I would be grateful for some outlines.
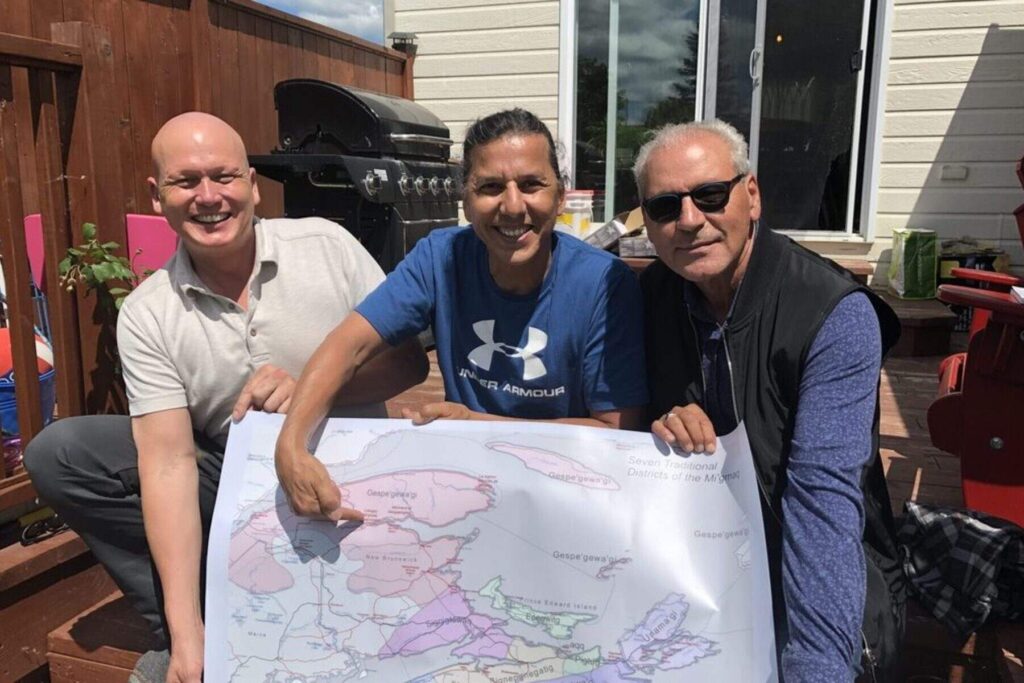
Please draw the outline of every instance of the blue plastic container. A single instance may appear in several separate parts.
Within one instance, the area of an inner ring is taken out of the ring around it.
[[[15,383],[5,379],[0,379],[0,424],[4,436],[16,435],[20,434],[17,411],[15,392]],[[44,426],[52,421],[55,403],[55,385],[54,380],[55,370],[51,369],[39,375],[41,404]]]

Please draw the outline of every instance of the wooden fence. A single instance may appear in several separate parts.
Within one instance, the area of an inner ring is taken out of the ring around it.
[[[33,311],[23,218],[33,213],[42,215],[50,319],[54,337],[58,411],[61,416],[126,410],[123,393],[115,374],[114,322],[97,307],[95,297],[61,291],[56,267],[69,246],[83,242],[82,224],[98,224],[100,240],[126,244],[125,214],[152,212],[145,180],[150,173],[149,142],[165,120],[186,110],[211,111],[236,127],[251,153],[266,153],[277,145],[277,120],[273,102],[273,84],[289,78],[315,78],[399,96],[412,97],[412,59],[403,54],[245,0],[0,0],[0,193],[0,256],[3,260],[21,432],[25,443],[42,428],[38,378],[34,369]],[[284,209],[279,185],[261,178],[261,215],[279,215]],[[0,484],[0,509],[24,496],[13,492],[11,479]]]
[[[18,184],[19,205],[4,201],[2,232],[4,265],[9,273],[8,291],[19,293],[29,285],[20,217],[41,212],[47,247],[47,271],[53,274],[67,244],[53,232],[64,223],[71,244],[82,243],[82,223],[97,223],[100,240],[125,244],[125,214],[153,212],[145,181],[150,172],[149,141],[169,117],[188,110],[211,111],[239,130],[250,153],[266,153],[277,145],[277,121],[273,101],[273,84],[287,78],[314,78],[410,98],[412,60],[407,55],[262,6],[251,0],[0,0],[0,24],[4,45],[76,56],[74,66],[36,63],[31,74],[18,60],[6,62],[11,73],[3,96],[8,183]],[[78,332],[74,344],[58,351],[58,376],[63,388],[58,400],[61,415],[125,411],[124,399],[114,373],[113,327],[90,297],[60,294],[54,282],[49,288],[51,323]],[[280,215],[284,208],[279,184],[261,178],[261,215]],[[65,89],[47,95],[42,73],[59,73],[55,81]],[[40,112],[57,118],[54,131],[41,125]],[[19,331],[18,338],[30,340],[29,332]],[[57,184],[64,188],[64,195],[55,195]],[[29,315],[12,310],[12,318]]]
[[[316,78],[412,99],[411,65],[404,54],[283,13],[249,0],[0,0],[0,31],[64,43],[69,36],[54,34],[53,23],[79,22],[99,28],[102,34],[94,55],[83,45],[85,79],[89,80],[91,66],[101,66],[103,80],[87,86],[87,92],[101,97],[106,131],[105,147],[92,150],[106,157],[105,167],[112,175],[103,182],[104,202],[116,205],[117,214],[151,212],[144,179],[149,175],[149,142],[161,124],[175,114],[192,109],[213,112],[238,129],[251,153],[266,153],[277,144],[276,117],[273,104],[273,85],[283,79],[298,77]],[[280,189],[265,183],[263,212],[270,216],[283,210]],[[25,202],[30,211],[37,207],[35,188],[25,187]],[[108,220],[101,220],[101,228],[109,229]],[[112,213],[100,216],[112,220]]]

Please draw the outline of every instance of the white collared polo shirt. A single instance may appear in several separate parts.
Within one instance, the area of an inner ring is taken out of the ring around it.
[[[379,266],[351,234],[334,222],[317,217],[298,219],[256,219],[256,260],[249,286],[248,310],[244,310],[233,301],[209,291],[196,274],[182,244],[171,259],[127,297],[119,314],[117,339],[132,416],[187,406],[194,428],[222,443],[226,440],[232,407],[249,377],[262,365],[273,364],[298,379],[307,360],[323,340],[385,276]],[[386,413],[382,404],[333,409],[331,415],[383,417]]]

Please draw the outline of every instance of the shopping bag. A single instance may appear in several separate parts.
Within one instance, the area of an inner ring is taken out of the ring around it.
[[[892,242],[892,255],[888,271],[889,287],[894,294],[903,299],[925,299],[934,298],[936,290],[939,244],[935,231],[906,228],[898,228],[893,231]]]

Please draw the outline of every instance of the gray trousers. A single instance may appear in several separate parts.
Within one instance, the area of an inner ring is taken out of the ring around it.
[[[55,421],[30,442],[26,450],[24,464],[41,499],[53,508],[84,541],[140,614],[144,617],[159,640],[158,647],[167,647],[168,641],[160,583],[146,540],[142,516],[137,456],[129,416],[100,415],[66,418]],[[208,438],[196,436],[199,453],[199,501],[203,532],[203,551],[201,575],[205,579],[206,548],[223,458],[223,450]]]

